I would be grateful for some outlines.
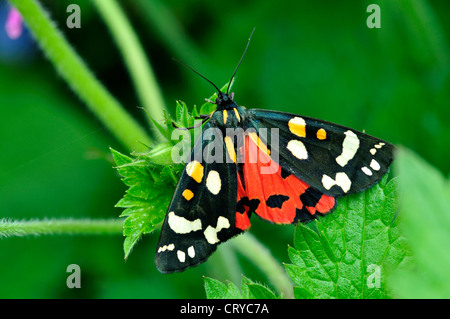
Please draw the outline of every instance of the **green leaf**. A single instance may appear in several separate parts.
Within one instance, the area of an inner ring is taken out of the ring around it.
[[[226,285],[219,281],[215,279],[204,277],[204,285],[207,299],[241,299],[242,297],[237,286],[231,282]]]
[[[226,285],[219,281],[208,277],[204,277],[204,285],[207,299],[223,299],[226,294],[227,289]]]
[[[411,267],[400,269],[389,277],[389,282],[396,294],[400,298],[450,298],[450,256],[449,252],[450,242],[450,184],[449,179],[444,177],[440,172],[411,151],[402,148],[399,150],[395,166],[395,170],[399,176],[401,207],[399,214],[402,220],[402,230],[408,238],[408,242],[413,254],[415,263]]]
[[[247,286],[249,290],[250,299],[277,299],[277,298],[273,292],[265,286],[260,284],[254,283],[248,283]]]
[[[191,119],[193,122],[193,118],[190,117],[188,111],[187,107],[185,103],[181,101],[177,101],[176,110],[176,121],[180,126],[184,127],[188,127],[190,125]]]
[[[140,156],[148,158],[148,160],[156,164],[161,165],[166,165],[172,161],[171,155],[173,146],[174,145],[170,142],[165,142],[167,143],[162,143],[152,148],[149,152],[141,154],[139,154]]]
[[[242,275],[241,284],[241,292],[244,299],[251,299],[251,295],[249,289],[248,284],[252,284],[253,282],[253,281],[246,277]]]
[[[117,165],[120,166],[132,163],[133,162],[132,158],[129,157],[114,150],[115,149],[110,148],[110,150],[112,154],[114,160]]]
[[[129,187],[124,196],[115,206],[125,208],[120,217],[126,217],[123,226],[123,233],[125,237],[124,246],[125,259],[128,257],[132,249],[142,235],[150,233],[163,221],[167,208],[169,204],[182,167],[175,165],[158,165],[150,161],[156,153],[160,157],[162,152],[166,149],[167,145],[165,143],[159,150],[158,147],[145,154],[138,154],[133,158],[125,155],[115,150],[111,149],[119,174],[123,176],[122,181]]]
[[[408,262],[408,252],[405,239],[398,230],[398,221],[393,219],[398,207],[396,179],[386,183],[387,176],[381,182],[364,192],[339,199],[338,205],[335,212],[316,222],[317,231],[299,223],[296,228],[294,240],[294,247],[288,247],[288,253],[292,264],[285,264],[286,271],[295,285],[294,294],[295,298],[387,298],[392,296],[385,283],[386,272],[389,272],[400,265]]]
[[[170,140],[170,133],[166,125],[161,124],[160,122],[154,119],[149,115],[148,115],[155,128],[159,131],[158,132],[168,140]],[[167,120],[168,116],[167,111],[164,110],[163,115],[166,122],[167,124]]]
[[[210,114],[216,110],[216,105],[209,102],[205,102],[200,108],[200,114]],[[217,99],[217,95],[215,92],[211,97],[210,101],[215,101],[216,97]]]
[[[231,282],[227,282],[227,285],[215,279],[205,277],[204,282],[206,295],[208,299],[238,299],[242,298],[247,299],[277,299],[277,296],[268,288],[262,284],[256,283],[249,279],[242,275],[241,288],[241,292],[235,284]]]

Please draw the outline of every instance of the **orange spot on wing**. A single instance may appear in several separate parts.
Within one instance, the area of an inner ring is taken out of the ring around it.
[[[198,183],[200,183],[203,177],[204,171],[203,165],[195,160],[187,164],[186,169],[186,173],[191,177]]]
[[[192,199],[194,195],[192,191],[188,189],[185,189],[182,194],[183,197],[188,201]]]
[[[322,140],[326,139],[327,134],[325,130],[321,128],[321,129],[318,130],[316,136],[317,134],[317,138],[320,140]]]
[[[299,117],[293,117],[288,123],[289,130],[294,134],[300,137],[306,137],[306,125],[305,120]]]

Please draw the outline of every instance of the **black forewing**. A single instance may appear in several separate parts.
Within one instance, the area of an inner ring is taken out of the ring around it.
[[[159,271],[163,273],[177,272],[204,262],[215,250],[218,244],[241,232],[235,225],[235,221],[237,190],[237,171],[236,164],[230,159],[223,142],[222,135],[217,128],[212,132],[214,136],[204,136],[214,128],[214,121],[210,120],[203,128],[202,135],[197,140],[177,186],[162,227],[155,257],[155,263]],[[187,171],[189,163],[197,159],[203,168],[201,181],[197,170],[197,175],[193,175],[197,180],[190,176]],[[182,195],[188,189],[194,195],[188,200],[191,194]],[[220,179],[220,187],[217,183],[217,175]],[[212,156],[219,160],[213,161]],[[197,157],[201,152],[202,158]]]
[[[343,126],[320,120],[288,113],[255,109],[247,110],[248,126],[255,128],[258,132],[263,128],[269,129],[267,137],[260,133],[260,137],[271,149],[273,159],[279,158],[279,164],[286,170],[325,194],[333,196],[341,196],[362,191],[376,183],[387,171],[393,159],[393,152],[395,148],[392,144],[358,131]],[[338,163],[337,159],[343,152],[343,143],[347,135],[352,133],[356,136],[359,144],[353,157],[343,166]],[[297,158],[288,148],[288,143],[293,140],[298,140],[304,145],[308,156],[305,160]],[[300,117],[305,123],[305,137],[300,137],[292,133],[289,127],[289,120]],[[325,130],[326,138],[322,139],[317,138],[320,129]],[[273,147],[272,139],[278,139],[278,148]],[[278,134],[270,134],[277,132],[270,129],[278,127]]]

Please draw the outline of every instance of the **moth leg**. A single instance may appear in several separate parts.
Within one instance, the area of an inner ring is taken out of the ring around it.
[[[192,126],[184,128],[182,127],[177,126],[174,122],[171,123],[174,128],[180,130],[188,130],[200,127],[211,117],[207,116],[203,116],[203,115],[197,118],[202,118],[202,122],[197,124],[197,125]]]
[[[205,99],[205,101],[210,103],[213,104],[218,104],[216,102],[209,99]]]

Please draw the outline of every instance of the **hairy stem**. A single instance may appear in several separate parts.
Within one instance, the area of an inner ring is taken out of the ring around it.
[[[254,236],[249,233],[234,238],[232,242],[235,249],[238,251],[251,261],[255,265],[260,268],[262,272],[266,275],[273,286],[279,293],[283,294],[284,298],[294,298],[293,293],[293,286],[284,269],[278,261],[271,255],[270,251],[259,242]]]
[[[147,112],[153,119],[158,121],[163,119],[165,107],[164,101],[150,63],[146,56],[137,36],[123,11],[120,7],[116,0],[94,0],[93,2],[97,8],[111,32],[120,50],[129,71],[138,95],[143,105]]]
[[[146,149],[141,143],[151,145],[152,141],[147,134],[133,118],[124,110],[120,104],[105,88],[95,77],[75,51],[66,40],[53,23],[39,3],[35,0],[10,0],[11,4],[19,10],[25,22],[43,51],[62,77],[76,94],[83,100],[90,109],[128,150],[142,151]]]
[[[102,235],[110,234],[117,235],[122,235],[123,229],[123,219],[103,219],[99,220],[87,219],[51,219],[22,221],[11,221],[4,219],[0,221],[0,238],[5,237],[18,237],[34,235],[34,236],[43,235],[63,234],[68,235],[91,235],[89,234]]]
[[[228,241],[220,246],[216,253],[212,255],[209,262],[211,266],[210,271],[213,276],[222,279],[228,279],[239,287],[241,280],[241,275],[243,272],[241,267],[237,258],[236,252],[234,248],[231,243],[233,241]]]

